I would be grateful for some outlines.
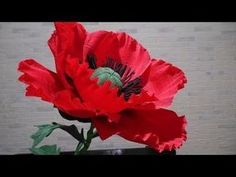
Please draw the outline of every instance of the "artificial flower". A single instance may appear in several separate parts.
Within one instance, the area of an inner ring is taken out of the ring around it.
[[[58,109],[62,116],[70,120],[78,120],[81,122],[91,122],[97,130],[98,134],[103,141],[113,135],[118,135],[130,141],[144,144],[160,152],[166,150],[170,151],[180,147],[186,139],[186,120],[185,116],[179,116],[174,112],[166,108],[171,104],[178,91],[183,88],[187,80],[182,70],[163,60],[158,58],[152,58],[144,47],[129,35],[123,32],[100,31],[88,32],[82,24],[78,23],[64,22],[66,23],[57,22],[54,27],[56,29],[48,41],[48,44],[54,56],[56,72],[51,71],[33,59],[25,59],[20,62],[18,70],[24,73],[18,79],[27,84],[26,92],[26,96],[34,96],[39,97],[43,100],[52,103],[54,107]]]

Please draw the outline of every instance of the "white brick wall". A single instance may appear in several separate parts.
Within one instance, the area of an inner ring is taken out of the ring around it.
[[[188,121],[188,139],[181,149],[176,152],[179,154],[236,154],[236,57],[236,23],[84,23],[89,31],[97,30],[101,29],[127,32],[143,44],[150,52],[152,56],[162,58],[182,68],[186,74],[188,79],[188,83],[185,88],[178,94],[171,109],[175,110],[179,114],[186,114]],[[18,62],[23,58],[35,58],[41,63],[54,70],[54,63],[52,55],[47,45],[47,41],[53,30],[53,23],[0,23],[0,154],[11,154],[28,152],[27,148],[31,146],[31,140],[29,136],[36,130],[32,125],[47,123],[54,121],[65,123],[69,122],[62,120],[57,112],[51,105],[36,98],[24,96],[24,90],[25,86],[17,81],[19,74],[16,70]],[[103,142],[97,138],[92,144],[91,149],[130,147],[142,147],[143,145],[136,144],[115,136]],[[64,150],[74,150],[76,143],[69,135],[57,129],[45,142],[56,143]]]

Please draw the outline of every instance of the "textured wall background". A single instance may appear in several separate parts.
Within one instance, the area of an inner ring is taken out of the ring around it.
[[[188,119],[188,140],[177,153],[180,154],[236,154],[236,40],[236,23],[83,23],[89,31],[102,29],[127,32],[143,44],[150,52],[153,57],[160,57],[178,66],[184,70],[188,79],[188,83],[185,89],[180,91],[175,100],[171,109],[175,110],[178,114],[185,114]],[[48,123],[55,121],[63,123],[69,123],[61,119],[57,111],[49,104],[37,98],[24,96],[24,90],[25,86],[17,81],[19,74],[16,70],[18,62],[24,58],[35,58],[41,63],[53,70],[54,70],[54,63],[52,55],[47,45],[47,41],[54,28],[52,23],[0,23],[0,154],[11,154],[28,152],[27,148],[30,148],[32,142],[29,136],[37,129],[33,125]],[[142,147],[143,145],[129,142],[121,138],[115,136],[103,142],[99,139],[94,140],[90,149],[129,147]],[[73,150],[76,145],[74,140],[68,134],[56,129],[52,136],[50,136],[44,143],[56,143],[64,150]]]

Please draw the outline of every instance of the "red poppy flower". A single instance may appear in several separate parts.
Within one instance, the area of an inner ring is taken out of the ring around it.
[[[178,90],[184,87],[186,82],[186,78],[181,70],[174,66],[160,59],[152,59],[146,49],[134,39],[125,33],[104,31],[88,32],[80,23],[55,23],[55,31],[48,42],[50,48],[55,58],[56,72],[49,70],[32,59],[27,59],[20,62],[18,70],[24,73],[18,79],[27,84],[26,95],[40,97],[44,100],[53,103],[54,107],[58,108],[62,116],[72,120],[78,120],[84,122],[91,121],[97,129],[99,135],[103,140],[115,134],[116,134],[128,140],[145,144],[155,149],[160,152],[164,150],[172,150],[180,147],[186,139],[186,121],[185,116],[179,116],[174,112],[164,108],[171,105],[173,99]]]

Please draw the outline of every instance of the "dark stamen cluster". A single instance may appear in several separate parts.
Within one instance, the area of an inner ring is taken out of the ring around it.
[[[130,81],[120,89],[120,93],[124,93],[124,97],[126,101],[128,100],[131,95],[131,94],[135,93],[133,94],[138,94],[140,93],[142,88],[141,85],[141,80],[138,76],[138,78],[133,79],[135,80]]]
[[[96,63],[96,59],[94,55],[87,55],[87,61],[89,65],[90,68],[92,69],[96,69],[97,68]]]
[[[104,67],[108,67],[112,69],[119,74],[121,78],[122,78],[122,77],[126,70],[127,66],[128,65],[124,65],[120,63],[116,62],[111,58],[109,57],[106,62],[104,66]]]
[[[124,65],[121,63],[116,61],[111,58],[108,58],[104,66],[104,67],[108,67],[112,69],[119,74],[122,79],[121,80],[124,86],[127,82],[129,82],[131,78],[134,73],[135,72],[131,70],[131,68],[126,65]]]
[[[118,95],[121,95],[123,92],[125,100],[127,101],[132,94],[138,94],[140,93],[142,88],[141,83],[141,79],[138,77],[132,80],[131,79],[135,72],[129,67],[128,66],[116,61],[109,57],[105,63],[103,67],[108,67],[114,70],[114,71],[120,75],[123,85],[120,89]],[[87,57],[87,61],[91,69],[95,69],[97,68],[96,63],[96,59],[94,55],[88,55]]]

